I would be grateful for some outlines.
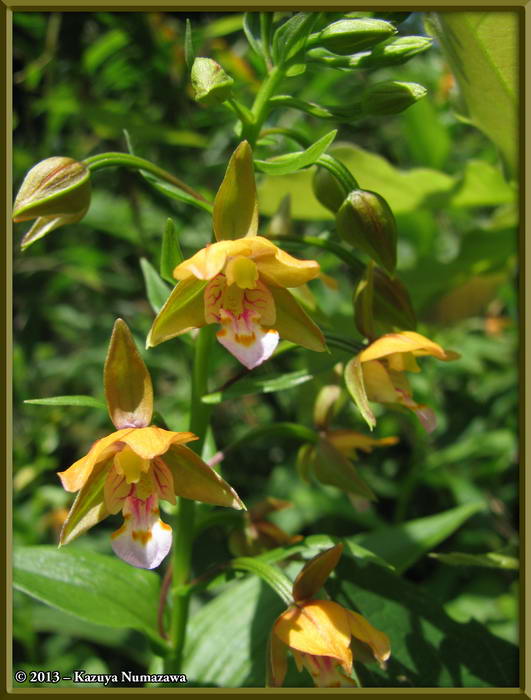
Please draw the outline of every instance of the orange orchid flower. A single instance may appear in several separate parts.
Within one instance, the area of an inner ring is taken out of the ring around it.
[[[299,671],[304,667],[309,671],[317,687],[351,687],[357,684],[350,676],[353,666],[352,639],[362,643],[369,651],[369,656],[383,666],[390,655],[390,644],[387,636],[375,628],[361,615],[346,609],[332,601],[313,598],[338,562],[344,546],[339,544],[321,553],[308,562],[296,578],[293,587],[294,604],[278,617],[273,627],[268,646],[268,685],[274,687],[282,686],[287,669],[287,650],[291,651]]]
[[[441,346],[418,333],[411,331],[385,334],[369,345],[348,363],[345,370],[345,379],[348,390],[363,416],[372,429],[377,422],[369,406],[369,401],[402,405],[415,413],[426,430],[431,433],[436,427],[435,415],[430,408],[414,401],[405,372],[421,372],[416,357],[430,355],[444,361],[450,361],[460,358],[459,353],[444,350]]]
[[[185,444],[198,438],[193,433],[169,431],[151,424],[153,399],[151,379],[126,324],[119,318],[114,326],[104,371],[106,397],[110,415],[117,430],[95,442],[87,454],[59,475],[63,486],[68,492],[79,492],[61,531],[60,545],[66,544],[109,515],[123,511],[123,525],[111,535],[112,548],[118,556],[134,566],[151,569],[158,566],[170,550],[172,539],[172,528],[160,519],[158,504],[159,498],[175,504],[177,496],[240,509],[245,508],[236,493],[225,481]]]
[[[252,156],[248,143],[244,141],[236,150],[229,163],[225,177],[214,201],[213,226],[217,242],[210,244],[176,267],[172,275],[179,281],[155,319],[147,340],[149,348],[190,330],[214,323],[220,326],[217,337],[221,344],[250,370],[271,357],[281,337],[316,351],[325,351],[325,342],[321,332],[286,288],[300,286],[320,275],[320,265],[314,260],[298,260],[279,248],[268,239],[257,235],[258,214]]]

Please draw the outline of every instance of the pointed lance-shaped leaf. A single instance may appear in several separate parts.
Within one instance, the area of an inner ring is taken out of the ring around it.
[[[119,429],[129,427],[146,427],[151,421],[153,410],[153,394],[151,378],[142,358],[138,351],[128,326],[122,319],[118,319],[114,325],[104,370],[104,378],[105,392],[110,416],[115,426]]]
[[[213,227],[216,240],[232,240],[248,236],[256,236],[258,229],[258,207],[254,171],[252,151],[248,142],[243,140],[234,152],[229,162],[225,176],[215,197],[213,213]]]
[[[343,544],[340,543],[335,546],[319,554],[311,559],[298,574],[293,585],[293,594],[295,602],[299,602],[313,598],[315,595],[324,584],[326,580],[339,561],[343,550]]]

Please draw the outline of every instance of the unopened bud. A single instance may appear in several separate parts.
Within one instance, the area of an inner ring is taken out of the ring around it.
[[[353,190],[346,198],[336,215],[336,223],[338,232],[343,239],[353,246],[358,247],[392,274],[396,265],[396,244],[397,234],[396,223],[392,212],[385,199],[375,192],[364,190]]]
[[[358,68],[371,69],[401,64],[404,63],[414,56],[427,50],[432,45],[432,41],[429,37],[415,36],[403,36],[380,43],[371,52],[364,52],[350,57],[349,62],[349,67]]]
[[[197,102],[208,105],[221,104],[231,96],[234,81],[223,69],[219,64],[210,58],[199,57],[194,60],[191,71],[191,80],[194,91],[194,97]]]
[[[314,46],[321,46],[336,54],[343,55],[352,54],[363,49],[371,47],[395,34],[397,30],[391,23],[382,20],[366,18],[367,19],[342,19],[329,25],[317,35],[311,35],[310,44]]]
[[[314,194],[320,204],[321,204],[335,214],[337,212],[345,198],[346,193],[343,187],[327,168],[317,167],[312,180],[312,186]]]
[[[18,222],[37,219],[33,226],[24,237],[21,244],[23,249],[59,226],[69,223],[74,223],[83,218],[89,206],[91,193],[90,173],[86,165],[67,157],[51,157],[40,162],[28,172],[17,195],[13,209],[13,221]]]
[[[398,278],[392,278],[384,271],[369,264],[365,275],[358,285],[353,298],[355,323],[358,329],[366,338],[373,339],[397,330],[416,330],[416,318],[409,294],[406,288]]]
[[[417,101],[426,95],[427,91],[423,86],[417,83],[393,81],[386,81],[376,84],[369,88],[363,93],[361,101],[362,109],[366,115],[388,115],[398,113],[406,109],[411,106]]]

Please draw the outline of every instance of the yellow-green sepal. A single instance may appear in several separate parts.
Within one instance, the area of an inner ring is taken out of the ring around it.
[[[269,289],[275,301],[276,313],[276,319],[273,325],[283,339],[288,340],[308,349],[319,352],[327,350],[325,339],[320,329],[310,318],[287,289],[271,286]]]
[[[293,595],[295,602],[303,601],[313,598],[315,595],[324,584],[326,580],[339,561],[343,550],[343,544],[339,543],[333,547],[319,554],[311,559],[298,574],[293,585]]]
[[[122,319],[118,319],[114,325],[104,370],[104,379],[105,393],[109,412],[112,422],[118,429],[130,427],[144,427],[150,424],[153,412],[153,392],[151,378],[143,360],[138,351],[128,326]]]
[[[83,486],[78,493],[66,520],[63,525],[60,536],[60,546],[67,544],[101,521],[109,515],[104,502],[104,484],[109,470],[112,464],[112,457],[98,463]]]
[[[362,415],[372,430],[376,424],[376,419],[370,407],[364,381],[362,365],[358,355],[349,361],[346,366],[344,375],[347,388],[352,398],[356,404]]]
[[[203,292],[208,282],[204,280],[200,280],[190,277],[177,284],[154,320],[146,341],[146,347],[152,347],[188,331],[205,325],[204,298]]]
[[[230,160],[223,180],[215,198],[213,212],[213,227],[216,240],[232,240],[244,237],[257,235],[258,229],[258,208],[252,151],[248,142],[243,140],[234,152]]]
[[[246,510],[245,506],[235,491],[215,470],[207,465],[201,458],[188,448],[182,445],[172,445],[164,455],[163,460],[172,473],[175,492],[177,496],[215,505],[231,507],[240,510]]]

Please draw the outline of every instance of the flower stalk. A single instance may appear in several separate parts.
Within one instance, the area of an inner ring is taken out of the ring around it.
[[[179,509],[175,519],[175,529],[176,535],[172,555],[172,567],[173,571],[171,592],[172,606],[169,635],[172,645],[172,650],[165,660],[165,665],[168,672],[180,672],[185,641],[189,609],[190,589],[185,586],[190,576],[191,561],[194,533],[195,501],[181,498],[179,502]],[[210,417],[211,407],[201,402],[202,394],[207,393],[208,363],[213,341],[213,327],[206,326],[200,330],[195,343],[195,354],[192,375],[192,383],[190,413],[190,425],[199,437],[194,446],[196,453],[201,455]]]
[[[203,196],[174,175],[147,160],[131,154],[116,152],[107,152],[86,158],[83,162],[91,172],[110,167],[124,167],[136,170],[142,170],[151,174],[175,186],[187,193],[195,199],[202,203],[203,208],[211,212],[211,205]]]

